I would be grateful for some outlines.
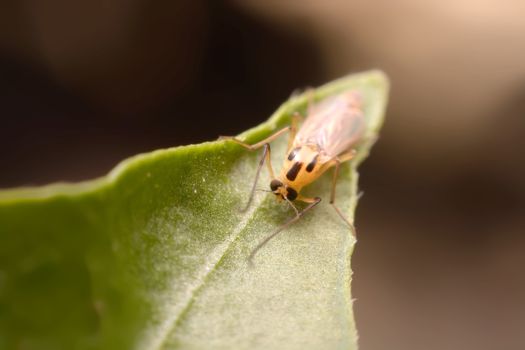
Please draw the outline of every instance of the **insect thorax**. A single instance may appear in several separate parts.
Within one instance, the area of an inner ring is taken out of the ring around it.
[[[317,145],[313,144],[306,144],[291,149],[284,162],[280,175],[281,181],[299,192],[301,188],[309,184],[318,178],[323,173],[323,160]]]

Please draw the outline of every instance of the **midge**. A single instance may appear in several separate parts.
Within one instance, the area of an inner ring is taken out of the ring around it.
[[[275,236],[297,220],[321,201],[319,197],[310,198],[299,194],[302,188],[318,179],[321,175],[331,167],[335,167],[331,188],[330,203],[334,208],[339,216],[348,224],[355,235],[354,227],[344,216],[340,210],[335,204],[335,193],[340,164],[352,159],[356,153],[355,146],[360,140],[365,128],[365,121],[361,106],[361,98],[359,92],[352,91],[326,98],[318,104],[309,103],[306,119],[298,130],[297,125],[302,117],[297,113],[293,116],[291,125],[276,132],[267,138],[251,146],[231,136],[221,136],[219,140],[230,140],[252,151],[264,147],[263,155],[257,169],[254,183],[245,210],[251,204],[262,167],[265,161],[272,179],[270,184],[271,191],[279,201],[286,200],[297,214],[257,245],[251,253],[247,260],[251,261],[259,249]],[[287,132],[290,132],[286,158],[279,176],[275,176],[271,163],[270,151],[270,142]],[[309,204],[303,209],[299,211],[292,202],[299,201]]]

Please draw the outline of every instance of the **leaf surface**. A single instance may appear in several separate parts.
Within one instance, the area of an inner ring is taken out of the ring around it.
[[[294,213],[288,206],[276,202],[273,195],[260,191],[247,212],[239,213],[249,194],[260,152],[249,152],[232,142],[216,141],[141,154],[124,161],[105,177],[81,183],[0,191],[0,349],[149,349],[355,349],[357,338],[352,311],[350,258],[355,242],[348,228],[328,203],[331,179],[331,171],[306,189],[306,194],[321,196],[325,201],[267,244],[256,256],[253,268],[246,261],[251,249]],[[359,90],[363,96],[367,127],[365,139],[353,161],[342,167],[337,193],[337,204],[351,219],[357,202],[357,165],[366,157],[381,124],[387,100],[388,82],[381,72],[371,71],[338,79],[314,91],[316,101],[347,90]],[[288,124],[294,111],[305,112],[308,97],[304,94],[293,97],[282,105],[268,121],[240,135],[247,143],[255,143]],[[278,169],[285,153],[286,136],[272,143],[272,163]],[[267,188],[270,177],[263,171],[258,187]]]

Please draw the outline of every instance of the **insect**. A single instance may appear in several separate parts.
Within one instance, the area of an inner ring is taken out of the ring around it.
[[[302,188],[316,180],[331,167],[336,167],[333,175],[330,199],[330,203],[338,214],[348,225],[355,235],[355,229],[335,204],[336,185],[341,163],[351,160],[356,154],[355,146],[361,140],[365,127],[365,121],[361,106],[361,95],[356,91],[351,91],[327,98],[319,103],[312,104],[310,95],[306,119],[298,113],[293,114],[291,125],[276,132],[260,142],[250,145],[232,136],[221,136],[219,140],[230,140],[252,151],[263,148],[263,154],[259,163],[248,201],[244,210],[248,208],[252,202],[261,170],[265,161],[271,176],[270,189],[279,201],[287,201],[294,210],[296,215],[281,226],[257,245],[247,259],[251,262],[256,253],[269,241],[287,227],[297,221],[307,212],[320,203],[321,197],[306,197],[300,194]],[[276,177],[270,160],[271,151],[270,142],[289,131],[287,154],[280,174]],[[299,211],[293,203],[295,201],[305,202],[307,206]],[[302,118],[304,121],[299,129],[298,124]]]

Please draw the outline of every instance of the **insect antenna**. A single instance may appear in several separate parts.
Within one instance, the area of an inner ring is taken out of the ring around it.
[[[296,216],[290,219],[282,225],[274,232],[268,236],[255,247],[250,254],[248,258],[248,262],[250,266],[253,266],[253,259],[258,251],[267,243],[276,236],[289,226],[300,219],[305,213],[317,205],[321,200],[322,198],[316,197],[314,202],[311,203],[305,208],[301,211],[298,211]]]
[[[266,192],[270,193],[273,193],[273,191],[259,188],[257,188],[256,191]]]

